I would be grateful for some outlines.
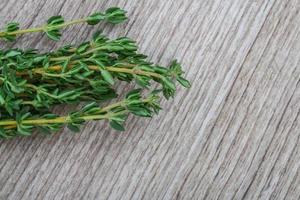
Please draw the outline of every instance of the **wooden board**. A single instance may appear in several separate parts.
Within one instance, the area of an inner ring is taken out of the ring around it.
[[[132,117],[128,120],[125,133],[118,133],[109,129],[106,123],[88,123],[80,134],[74,135],[66,129],[51,137],[37,136],[0,142],[0,199],[193,199],[300,199],[300,193],[300,66],[300,0],[270,0],[266,1],[250,0],[132,0],[125,1],[116,0],[1,0],[0,5],[1,26],[12,20],[19,21],[23,27],[37,26],[44,23],[49,16],[60,14],[68,19],[82,17],[96,10],[100,10],[117,5],[127,10],[130,18],[126,24],[115,27],[101,25],[94,28],[84,25],[67,28],[61,41],[57,43],[49,41],[43,34],[33,34],[20,37],[16,43],[10,44],[1,43],[2,48],[10,47],[35,48],[42,50],[49,50],[67,43],[78,43],[89,38],[96,29],[102,29],[111,37],[126,35],[137,40],[141,47],[140,51],[149,55],[152,60],[161,64],[168,64],[174,57],[183,63],[188,78],[194,86],[188,91],[180,88],[174,100],[162,100],[164,111],[152,119],[139,119]],[[119,90],[129,90],[123,84]]]

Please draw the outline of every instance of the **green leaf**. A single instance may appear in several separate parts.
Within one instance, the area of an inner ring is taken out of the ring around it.
[[[90,43],[88,42],[86,42],[82,44],[77,48],[77,53],[80,54],[84,52],[90,47]]]
[[[47,57],[46,55],[41,55],[43,56],[37,56],[33,58],[33,62],[35,63],[39,63],[45,60]]]
[[[32,126],[25,126],[27,127],[22,126],[18,126],[17,129],[18,133],[23,136],[30,136],[31,134],[31,130]]]
[[[17,93],[17,94],[23,92],[24,90],[24,89],[20,87],[16,84],[14,83],[13,85],[12,82],[9,86],[12,92]]]
[[[17,130],[18,134],[25,136],[27,136],[31,135],[32,130],[33,126],[27,125],[22,124],[22,121],[29,117],[31,114],[27,112],[28,113],[22,113],[26,111],[24,110],[22,110],[19,114],[18,112],[16,116],[17,126]]]
[[[141,106],[137,107],[138,106],[128,106],[129,111],[133,114],[138,116],[145,117],[151,117],[152,115],[151,116],[151,111],[145,107]]]
[[[107,9],[105,13],[107,17],[107,21],[110,23],[114,24],[118,24],[123,22],[127,19],[126,15],[126,11],[123,10],[117,7],[112,7],[108,9]]]
[[[167,88],[173,91],[176,91],[176,87],[173,81],[172,81],[168,78],[167,77],[163,77],[162,80],[166,88]]]
[[[66,60],[61,64],[62,68],[62,73],[65,73],[68,67],[70,61],[68,60]]]
[[[87,18],[87,23],[90,25],[95,25],[99,23],[101,21],[105,19],[105,15],[99,12],[95,13],[91,15]]]
[[[44,59],[42,64],[43,68],[47,69],[50,65],[50,61],[49,57],[45,57],[45,59]]]
[[[19,23],[15,22],[10,22],[12,23],[8,23],[5,28],[5,31],[8,33],[13,32],[19,30]],[[4,39],[10,42],[14,41],[16,39],[16,35],[4,35],[4,37],[3,35]]]
[[[150,87],[150,83],[149,80],[151,80],[147,77],[144,77],[136,75],[134,75],[135,80],[138,85],[144,88],[148,88],[149,85]]]
[[[141,93],[142,89],[138,88],[140,89],[136,89],[131,91],[127,93],[126,98],[127,99],[140,99],[141,97]]]
[[[50,30],[52,31],[47,31],[46,34],[50,39],[55,41],[59,41],[61,37],[61,35],[58,30]]]
[[[190,82],[182,77],[177,77],[177,81],[184,87],[186,88],[190,88],[191,86]]]
[[[60,16],[53,16],[47,20],[47,24],[52,26],[59,25],[64,23],[64,21],[63,17],[59,15]]]
[[[102,35],[103,31],[101,30],[97,30],[95,33],[94,32],[92,37],[94,42],[95,41],[99,38],[102,38],[104,36]]]
[[[5,56],[7,57],[5,58],[9,58],[14,57],[18,55],[19,55],[23,54],[19,51],[17,50],[9,50],[11,51],[7,52]]]
[[[107,45],[106,50],[113,52],[122,51],[125,49],[123,46],[114,45],[110,45],[112,46],[108,46]]]
[[[50,129],[47,127],[42,126],[38,126],[37,129],[38,131],[47,135],[51,134],[52,133]]]
[[[11,137],[10,136],[6,134],[6,133],[5,129],[1,128],[0,129],[0,137],[7,139]]]
[[[103,77],[103,79],[111,85],[114,85],[114,80],[111,74],[106,70],[101,69],[101,74]]]
[[[60,94],[59,94],[58,98],[62,99],[68,97],[70,98],[71,97],[75,94],[76,94],[76,91],[72,90],[71,91],[67,91],[63,92]]]
[[[67,128],[73,132],[77,133],[80,132],[80,125],[78,124],[73,123],[69,123],[67,126]]]
[[[171,63],[169,68],[173,70],[177,70],[182,68],[181,67],[177,60],[173,60]]]
[[[155,66],[154,69],[155,72],[162,74],[168,74],[169,70],[166,68],[158,66]]]
[[[5,100],[3,94],[0,93],[0,105],[4,105],[5,104]]]
[[[119,131],[125,131],[125,129],[123,125],[117,121],[113,120],[110,121],[110,126],[116,130]]]
[[[27,112],[28,113],[24,113],[21,117],[21,120],[24,120],[30,117],[31,115],[31,113]]]
[[[16,37],[15,35],[5,35],[3,36],[6,41],[11,42],[15,41]]]
[[[15,22],[11,22],[7,24],[5,30],[6,28],[6,32],[13,32],[19,30],[19,23]]]
[[[94,109],[97,108],[98,112],[100,110],[98,104],[96,102],[92,102],[92,103],[86,105],[80,110],[84,113],[91,113],[96,110]]]

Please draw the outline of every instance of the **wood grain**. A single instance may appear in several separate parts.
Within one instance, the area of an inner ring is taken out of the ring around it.
[[[53,15],[61,14],[68,19],[81,17],[96,10],[101,10],[116,5],[128,10],[129,20],[126,24],[115,27],[104,25],[97,26],[111,37],[126,35],[135,39],[140,45],[140,50],[156,62],[167,65],[174,57],[183,63],[188,78],[194,86],[188,91],[180,88],[175,99],[169,101],[161,100],[165,110],[151,120],[130,117],[126,126],[128,131],[120,134],[109,129],[106,123],[88,123],[80,134],[74,135],[66,129],[51,137],[37,136],[0,142],[0,199],[203,199],[300,199],[300,193],[300,57],[300,0],[270,0],[266,1],[250,0],[134,0],[127,1],[115,0],[64,0],[1,0],[0,5],[1,26],[10,21],[19,21],[24,27],[37,26]],[[78,43],[91,37],[96,28],[81,25],[65,29],[63,40],[57,43],[49,41],[43,34],[33,34],[20,37],[16,43],[8,44],[1,42],[2,48],[12,47],[37,48],[43,51],[55,48],[66,43]],[[128,86],[122,84],[118,90],[128,90]]]

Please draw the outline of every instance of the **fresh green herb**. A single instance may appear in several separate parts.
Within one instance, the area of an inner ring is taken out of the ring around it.
[[[62,16],[54,16],[48,19],[47,24],[42,26],[33,28],[25,29],[20,29],[18,22],[12,22],[8,23],[2,32],[0,32],[0,37],[8,41],[14,41],[17,35],[20,35],[28,33],[40,32],[44,32],[51,39],[57,41],[60,39],[61,35],[60,29],[73,25],[83,23],[87,23],[90,25],[95,25],[102,21],[107,21],[108,23],[117,24],[121,23],[127,19],[125,15],[126,13],[125,11],[116,7],[106,9],[105,13],[97,12],[87,17],[66,22]]]
[[[11,138],[17,136],[30,136],[34,130],[46,133],[56,132],[65,124],[71,131],[78,132],[83,123],[92,120],[108,120],[111,127],[119,131],[125,131],[124,122],[130,113],[141,117],[151,117],[161,109],[158,103],[160,92],[167,98],[174,97],[176,90],[176,82],[187,88],[191,87],[190,82],[183,77],[184,73],[181,66],[177,61],[173,61],[169,67],[158,66],[147,60],[147,56],[139,53],[137,45],[132,39],[125,37],[110,39],[104,36],[101,32],[97,32],[90,41],[84,42],[77,46],[67,45],[52,52],[40,53],[36,50],[32,49],[23,50],[19,49],[0,50],[0,138]],[[45,32],[50,39],[59,40],[61,36],[61,29],[70,25],[84,22],[94,25],[104,20],[114,24],[120,23],[126,19],[124,11],[118,8],[110,8],[104,13],[95,13],[86,18],[67,22],[60,16],[54,16],[47,21],[47,25],[38,28],[19,30],[19,26],[16,22],[8,24],[3,32],[0,32],[0,37],[12,42],[18,34],[33,32]],[[134,90],[128,93],[123,100],[105,107],[101,106],[103,102],[119,97],[114,87],[118,81],[135,82],[141,89]],[[64,116],[60,116],[51,112],[52,107],[73,104],[78,104],[83,102],[87,105],[81,109]],[[150,89],[153,82],[157,82],[161,89],[155,90],[146,97],[142,97],[143,89]]]
[[[70,113],[64,116],[59,116],[51,113],[47,113],[42,115],[33,115],[29,112],[23,111],[19,113],[15,119],[2,119],[0,122],[0,137],[5,138],[10,138],[19,135],[27,136],[32,134],[34,129],[38,129],[46,133],[57,132],[65,123],[71,131],[78,131],[84,122],[94,120],[108,120],[113,128],[119,131],[125,130],[123,124],[129,113],[139,116],[146,117],[151,117],[154,113],[158,113],[161,108],[160,107],[158,101],[159,97],[154,92],[144,98],[141,95],[141,90],[135,90],[129,93],[124,100],[102,108],[101,109],[97,103],[92,103],[88,104],[78,111]]]
[[[9,113],[20,108],[23,105],[33,106],[35,109],[48,108],[54,105],[65,103],[76,103],[86,100],[107,100],[117,96],[115,92],[110,86],[115,84],[115,79],[128,82],[135,80],[139,86],[146,88],[151,85],[150,81],[156,81],[162,85],[163,92],[166,98],[173,97],[176,90],[174,80],[178,80],[184,87],[189,87],[188,82],[182,77],[183,73],[179,64],[175,60],[168,69],[151,63],[146,60],[146,56],[137,53],[137,48],[133,40],[126,38],[121,38],[114,40],[109,40],[102,35],[97,35],[92,41],[81,44],[77,48],[69,45],[58,50],[47,54],[39,54],[34,51],[11,50],[0,52],[2,76],[0,74],[0,91],[2,91],[2,98],[10,98],[7,102],[14,101],[18,102],[17,105],[11,103],[2,105]],[[22,101],[20,101],[19,95],[23,96]]]

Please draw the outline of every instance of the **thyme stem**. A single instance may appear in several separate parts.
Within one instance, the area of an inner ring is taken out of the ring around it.
[[[128,113],[130,112],[126,110],[114,113],[109,113],[109,111],[115,108],[122,106],[126,106],[127,102],[128,101],[124,100],[107,106],[103,108],[96,114],[89,115],[83,116],[78,117],[76,120],[82,120],[87,121],[92,120],[109,119],[115,116],[123,115]],[[53,124],[64,124],[69,123],[74,121],[68,116],[62,116],[52,119],[30,119],[24,120],[23,119],[22,124],[27,125],[34,125]],[[4,121],[0,121],[0,126],[4,127],[7,129],[11,128],[15,128],[18,123],[16,120],[2,120]],[[149,97],[142,100],[141,101],[141,102],[146,103],[152,101],[151,97]],[[106,114],[101,114],[104,113]]]
[[[23,29],[15,31],[9,32],[0,32],[0,37],[3,37],[9,35],[19,35],[27,33],[41,32],[45,32],[49,30],[56,29],[64,28],[69,26],[82,23],[87,22],[87,18],[82,18],[84,19],[78,19],[67,22],[61,24],[49,26],[46,25],[38,27],[33,28]]]
[[[119,67],[114,67],[108,66],[110,67],[105,67],[106,70],[112,72],[117,72],[121,73],[134,74],[141,75],[145,76],[158,78],[162,78],[162,75],[152,72],[148,72],[137,69],[132,69],[124,68],[127,66]],[[46,73],[44,69],[42,68],[37,68],[32,70],[33,73],[42,75]],[[48,70],[55,71],[59,71],[63,68],[59,65],[54,65],[56,66],[52,66],[48,67]],[[98,66],[94,65],[90,65],[87,67],[91,70],[99,71],[100,69]],[[17,75],[21,76],[24,75],[28,75],[28,72],[17,72]],[[129,67],[132,67],[130,64]],[[72,66],[68,67],[71,68]]]

